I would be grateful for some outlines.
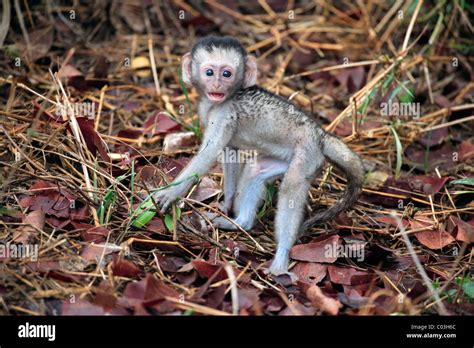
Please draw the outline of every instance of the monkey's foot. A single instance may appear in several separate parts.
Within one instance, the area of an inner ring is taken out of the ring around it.
[[[225,202],[220,202],[218,207],[220,211],[222,211],[226,216],[231,210],[232,201],[230,204]]]
[[[288,272],[289,257],[288,259],[287,253],[281,254],[277,251],[277,252],[268,270],[269,273],[276,276],[287,274],[291,277],[290,273],[294,276],[297,276],[290,272]]]
[[[228,230],[238,230],[238,228],[235,223],[234,223],[227,219],[215,213],[205,212],[204,211],[204,215],[210,220],[214,227],[223,229]]]
[[[294,284],[298,281],[299,278],[295,273],[287,271],[287,267],[284,268],[286,269],[278,269],[272,268],[273,264],[263,272],[268,275],[269,274],[273,275],[275,277],[285,276],[289,277],[291,283]]]

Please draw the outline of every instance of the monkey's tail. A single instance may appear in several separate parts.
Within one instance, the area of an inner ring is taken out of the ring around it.
[[[304,222],[302,232],[312,227],[316,224],[325,222],[335,217],[340,213],[351,207],[356,201],[362,189],[364,171],[362,162],[358,155],[353,152],[342,140],[330,134],[326,133],[322,145],[322,150],[325,157],[330,163],[344,172],[347,182],[347,187],[345,191],[338,201],[326,210],[318,212],[313,216]]]

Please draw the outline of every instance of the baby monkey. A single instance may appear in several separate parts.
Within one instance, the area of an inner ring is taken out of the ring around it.
[[[219,37],[209,36],[196,41],[192,49],[182,57],[182,77],[184,82],[195,87],[200,95],[198,114],[205,129],[202,144],[197,154],[174,181],[175,185],[156,193],[154,197],[164,212],[177,199],[184,196],[196,182],[196,173],[199,177],[208,172],[223,151],[247,150],[258,154],[256,163],[223,163],[224,183],[224,196],[223,211],[233,211],[235,224],[220,216],[210,215],[215,226],[225,229],[237,229],[236,224],[247,230],[252,228],[265,194],[266,184],[282,178],[279,190],[275,226],[277,249],[269,270],[274,275],[286,274],[288,270],[289,253],[298,236],[299,231],[330,219],[347,209],[356,201],[361,189],[364,171],[360,158],[339,139],[323,130],[311,116],[288,101],[256,85],[257,71],[256,59],[248,55],[240,42],[232,37]],[[307,195],[313,180],[323,167],[325,160],[342,170],[347,177],[347,188],[338,202],[326,210],[317,213],[303,223]]]

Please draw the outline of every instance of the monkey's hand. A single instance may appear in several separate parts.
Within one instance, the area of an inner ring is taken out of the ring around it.
[[[167,188],[159,191],[154,194],[153,197],[156,202],[161,208],[160,212],[164,213],[170,207],[171,203],[175,202],[179,198],[184,196],[189,190],[192,184],[187,181],[181,183]]]

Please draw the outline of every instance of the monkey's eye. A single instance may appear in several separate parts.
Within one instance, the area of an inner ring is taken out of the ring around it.
[[[213,76],[214,73],[212,69],[207,69],[206,71],[206,75],[209,76]]]
[[[226,70],[224,70],[223,75],[225,78],[229,78],[233,75],[232,74],[230,71]]]

